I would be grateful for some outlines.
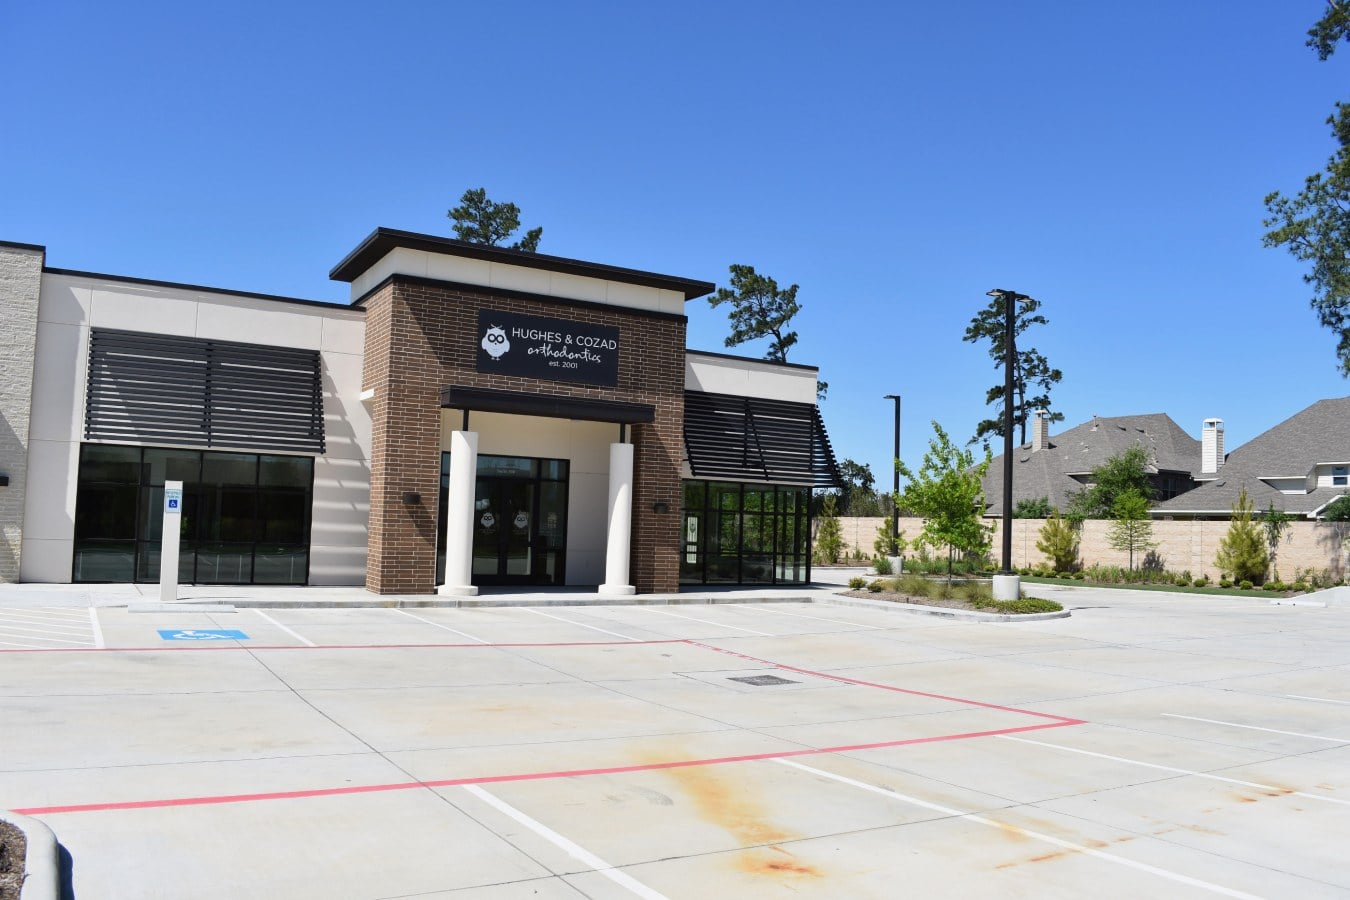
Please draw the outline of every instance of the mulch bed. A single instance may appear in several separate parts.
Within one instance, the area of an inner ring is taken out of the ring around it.
[[[25,876],[26,840],[24,833],[15,826],[6,822],[0,822],[0,900],[18,900],[21,886]]]
[[[939,599],[924,597],[913,597],[908,595],[887,591],[873,592],[865,590],[853,590],[844,592],[844,596],[909,604],[919,606],[948,608],[976,612],[990,612],[990,610],[982,610],[969,602],[961,599]]]

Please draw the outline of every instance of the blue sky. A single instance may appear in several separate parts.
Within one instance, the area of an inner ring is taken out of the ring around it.
[[[1350,51],[1321,64],[1302,41],[1323,0],[1144,0],[1134,3],[1031,2],[895,3],[442,3],[46,3],[8,3],[0,25],[0,83],[7,85],[0,155],[0,239],[45,244],[51,266],[336,301],[348,295],[326,272],[376,226],[451,235],[446,212],[469,186],[521,205],[525,227],[544,226],[541,252],[725,283],[729,263],[744,263],[800,289],[799,343],[789,360],[819,365],[832,388],[822,408],[838,455],[869,463],[883,485],[889,483],[893,392],[903,395],[903,458],[917,465],[935,419],[963,442],[986,415],[985,389],[1000,381],[984,350],[959,339],[991,287],[1037,296],[1050,323],[1028,337],[1066,376],[1051,398],[1069,426],[1092,417],[1165,411],[1197,438],[1203,417],[1223,417],[1230,450],[1318,399],[1350,394],[1336,367],[1333,334],[1317,326],[1297,261],[1260,245],[1265,193],[1296,190],[1334,151],[1325,120],[1337,99],[1350,99]],[[690,347],[723,351],[726,315],[701,300],[688,304]],[[762,356],[762,344],[729,351]]]

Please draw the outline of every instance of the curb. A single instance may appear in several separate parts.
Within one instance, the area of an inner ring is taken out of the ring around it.
[[[752,597],[691,596],[645,598],[641,595],[605,597],[558,595],[557,599],[537,599],[504,597],[444,598],[354,601],[327,600],[307,602],[297,601],[239,598],[223,603],[219,600],[199,603],[191,600],[182,600],[167,604],[127,604],[130,612],[232,612],[238,609],[343,609],[390,608],[394,609],[519,607],[542,606],[645,606],[786,603],[803,603],[820,602],[820,598],[804,596]]]
[[[911,615],[918,615],[967,621],[995,623],[1007,623],[1050,620],[1070,617],[1071,611],[1067,609],[1056,612],[1021,614],[987,613],[888,601],[846,597],[836,595],[819,602],[848,607],[864,608]]]
[[[24,833],[26,842],[25,879],[20,889],[20,900],[58,900],[61,896],[61,881],[59,873],[59,849],[55,835],[47,825],[39,820],[0,809],[0,820],[16,826]]]

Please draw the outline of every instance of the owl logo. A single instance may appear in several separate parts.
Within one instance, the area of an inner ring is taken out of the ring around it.
[[[480,524],[484,530],[490,530],[496,525],[496,519],[494,514],[491,511],[484,513],[480,519]]]
[[[481,345],[485,352],[495,360],[500,358],[510,350],[511,345],[503,328],[496,326],[491,326],[486,331],[481,341]]]

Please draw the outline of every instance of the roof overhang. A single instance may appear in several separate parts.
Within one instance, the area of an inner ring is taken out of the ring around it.
[[[448,386],[441,389],[441,407],[473,411],[547,417],[573,420],[610,422],[624,424],[651,423],[655,418],[655,406],[648,404],[561,396],[460,386]]]

